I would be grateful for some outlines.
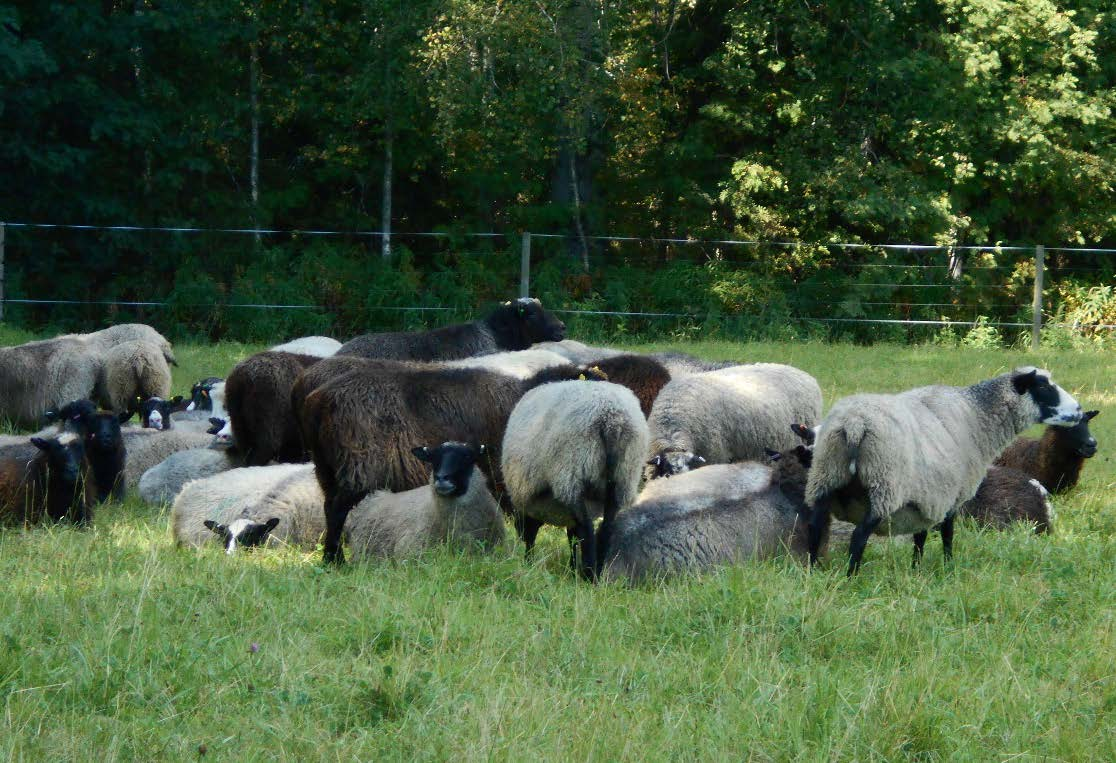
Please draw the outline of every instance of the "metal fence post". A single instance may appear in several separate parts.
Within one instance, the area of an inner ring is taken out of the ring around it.
[[[1033,302],[1033,320],[1031,350],[1036,353],[1039,349],[1042,324],[1042,298],[1044,274],[1045,246],[1040,244],[1035,247],[1035,271]]]
[[[520,297],[525,298],[530,296],[530,269],[531,247],[531,234],[528,232],[521,232],[521,263],[520,286]]]
[[[5,281],[5,235],[6,227],[4,223],[0,221],[0,321],[3,320],[4,293]]]

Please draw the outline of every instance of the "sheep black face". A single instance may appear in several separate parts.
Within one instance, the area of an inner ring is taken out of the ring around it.
[[[186,406],[185,410],[189,411],[198,410],[213,410],[213,404],[211,396],[211,391],[214,385],[222,381],[221,377],[210,377],[201,380],[192,385],[190,403]]]
[[[502,336],[501,347],[524,349],[538,342],[549,341],[562,341],[565,337],[566,325],[542,306],[538,299],[531,298],[521,298],[514,301],[504,303],[489,319],[489,324],[495,333]]]
[[[817,435],[818,427],[811,428],[799,423],[795,423],[791,425],[791,430],[800,438],[804,441],[807,447],[811,447],[815,444]]]
[[[48,439],[33,437],[31,443],[46,454],[50,479],[48,490],[61,490],[70,506],[66,506],[60,501],[52,500],[48,502],[48,512],[52,519],[61,520],[73,509],[73,520],[81,524],[87,520],[84,504],[80,499],[84,488],[82,468],[85,457],[85,450],[82,438],[77,433],[68,432]]]
[[[279,523],[279,518],[273,517],[263,523],[254,522],[246,518],[238,518],[229,525],[220,524],[212,520],[203,521],[203,525],[222,538],[227,555],[233,555],[238,546],[247,547],[253,547],[262,545],[272,531]]]
[[[172,428],[171,412],[182,409],[176,407],[183,402],[182,396],[177,396],[171,400],[167,400],[157,397],[149,398],[140,405],[139,411],[143,427],[159,430],[168,430]]]
[[[97,409],[95,404],[88,400],[83,399],[69,402],[57,410],[49,410],[45,412],[44,417],[48,423],[58,422],[64,428],[72,430],[80,429],[83,421],[89,416],[95,413]]]
[[[1075,454],[1085,458],[1092,458],[1097,453],[1097,441],[1090,433],[1088,423],[1099,414],[1098,410],[1084,412],[1080,422],[1064,431],[1063,437],[1067,445]]]
[[[654,479],[662,477],[669,477],[696,469],[706,464],[706,459],[689,451],[667,450],[657,454],[647,461],[647,465],[652,468],[646,471],[646,479]]]
[[[105,412],[89,415],[84,422],[84,428],[86,441],[90,448],[103,451],[113,451],[122,443],[122,437],[119,418],[116,414]]]
[[[1037,369],[1017,372],[1012,378],[1013,387],[1019,395],[1029,394],[1039,410],[1038,423],[1068,427],[1073,426],[1080,422],[1083,416],[1080,404],[1068,393],[1052,381],[1048,374]]]
[[[475,447],[471,444],[456,442],[446,442],[435,448],[422,446],[414,448],[412,452],[417,458],[432,465],[432,487],[437,494],[444,497],[454,497],[464,495],[468,490],[474,467],[479,459],[485,452],[485,445]]]

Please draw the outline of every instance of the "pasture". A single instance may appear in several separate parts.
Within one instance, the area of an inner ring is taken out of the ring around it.
[[[347,760],[446,759],[679,760],[1116,759],[1116,553],[1114,356],[1104,352],[983,350],[961,348],[712,342],[654,346],[714,358],[792,363],[816,376],[827,403],[856,391],[893,391],[933,383],[967,384],[1028,362],[1044,367],[1086,407],[1103,411],[1092,427],[1101,447],[1072,493],[1057,497],[1055,535],[1037,538],[1022,526],[1003,534],[959,523],[953,565],[943,564],[940,541],[932,533],[922,569],[910,570],[910,545],[872,539],[859,577],[846,580],[844,547],[814,573],[784,559],[638,588],[587,585],[568,572],[564,533],[545,528],[532,564],[512,540],[490,558],[432,552],[413,562],[324,570],[316,553],[267,549],[226,558],[217,547],[182,551],[171,544],[166,513],[133,499],[100,507],[92,530],[53,527],[0,531],[0,756],[24,760]],[[178,344],[175,393],[186,393],[197,378],[224,373],[257,346]],[[5,330],[3,345],[29,338]]]

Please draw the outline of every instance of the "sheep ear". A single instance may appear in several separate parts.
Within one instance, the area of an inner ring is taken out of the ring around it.
[[[771,461],[778,461],[781,457],[781,453],[770,449],[765,448],[765,453]]]
[[[662,464],[662,455],[657,455],[646,461],[647,465],[658,467]]]
[[[37,448],[44,451],[49,449],[49,442],[43,438],[35,437],[30,438],[30,442]]]
[[[271,517],[264,525],[264,532],[270,532],[279,524],[280,520],[278,517]]]
[[[479,456],[480,455],[484,455],[486,452],[486,447],[484,444],[480,444],[477,451]]]
[[[228,536],[228,529],[225,525],[217,523],[213,520],[204,520],[203,525],[219,536],[226,537]]]
[[[699,466],[705,465],[707,462],[705,458],[699,455],[695,455],[690,459],[689,464],[693,469]]]
[[[420,446],[412,449],[412,454],[417,458],[425,462],[431,462],[431,457],[429,448],[425,446]]]
[[[1025,393],[1034,386],[1037,376],[1037,369],[1033,369],[1025,373],[1018,374],[1012,377],[1012,384],[1017,394],[1021,395]]]
[[[1088,411],[1083,414],[1083,420],[1088,421],[1092,420],[1094,418],[1099,414],[1100,410],[1091,410],[1093,411]]]
[[[52,410],[48,410],[44,412],[44,418],[47,423],[52,422],[58,418],[58,411]]]

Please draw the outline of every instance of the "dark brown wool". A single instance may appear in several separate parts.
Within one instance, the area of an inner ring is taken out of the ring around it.
[[[631,390],[639,401],[641,409],[645,417],[649,414],[652,406],[660,391],[671,379],[671,374],[662,363],[651,357],[634,354],[623,354],[603,359],[590,365],[597,368],[607,376],[609,381],[626,387]]]
[[[1038,479],[1050,493],[1064,492],[1077,485],[1086,458],[1079,454],[1069,441],[1071,428],[1047,426],[1040,439],[1021,437],[1012,442],[994,462],[995,465],[1016,469]]]
[[[237,448],[244,454],[246,466],[265,465],[273,460],[284,462],[301,462],[307,460],[291,401],[293,386],[302,372],[320,361],[320,357],[283,352],[265,351],[252,356],[236,365],[230,373],[225,383],[225,400]]]
[[[962,515],[972,517],[982,524],[995,529],[1005,530],[1015,521],[1034,523],[1037,534],[1051,532],[1052,518],[1047,497],[1042,490],[1034,484],[1034,478],[1016,469],[992,466],[973,498],[963,504],[958,512]]]

